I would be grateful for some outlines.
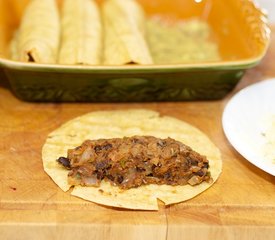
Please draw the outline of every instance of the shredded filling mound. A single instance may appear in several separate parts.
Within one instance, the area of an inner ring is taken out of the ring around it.
[[[199,184],[204,181],[211,181],[210,171],[208,171],[209,165],[207,158],[194,151],[188,146],[171,138],[162,139],[151,136],[134,136],[132,137],[117,138],[109,139],[87,140],[80,146],[73,149],[69,149],[67,157],[59,157],[57,160],[62,166],[70,170],[68,174],[68,183],[72,185],[93,186],[98,187],[103,179],[108,181],[113,185],[117,186],[122,189],[128,189],[150,184],[184,185],[189,184],[193,186]]]

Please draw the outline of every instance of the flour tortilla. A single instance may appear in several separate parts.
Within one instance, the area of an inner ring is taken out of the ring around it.
[[[89,139],[111,138],[138,135],[149,135],[161,138],[171,137],[189,146],[194,150],[207,157],[209,161],[211,174],[213,181],[209,183],[204,182],[196,186],[187,185],[181,186],[157,185],[153,184],[127,190],[123,190],[104,181],[101,183],[100,187],[87,187],[77,186],[73,187],[71,194],[78,197],[97,203],[109,206],[133,209],[152,210],[157,210],[158,206],[157,199],[161,200],[166,205],[177,203],[190,199],[201,193],[207,189],[216,181],[222,170],[222,163],[220,151],[209,139],[206,135],[196,128],[187,123],[171,117],[165,116],[160,116],[158,112],[148,110],[138,109],[136,110],[104,111],[93,112],[74,119],[66,123],[56,130],[50,133],[42,150],[42,156],[44,169],[53,180],[63,191],[68,191],[72,186],[68,185],[67,178],[68,171],[62,166],[55,161],[61,156],[67,156],[67,150],[81,145],[84,140]]]

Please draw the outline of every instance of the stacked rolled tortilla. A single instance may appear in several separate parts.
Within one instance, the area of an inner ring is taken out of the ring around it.
[[[152,58],[150,54],[149,49],[145,40],[145,17],[142,8],[138,5],[136,1],[132,0],[106,0],[103,5],[102,11],[104,26],[105,41],[104,44],[104,64],[109,65],[121,65],[130,63],[147,64],[152,64]]]
[[[32,0],[27,7],[22,18],[20,27],[17,33],[15,38],[12,42],[12,58],[19,61],[26,62],[49,63],[55,63],[57,58],[59,42],[59,38],[60,30],[58,10],[56,4],[55,0]]]
[[[12,59],[24,62],[32,62],[48,64],[56,63],[73,65],[77,64],[90,65],[107,65],[142,64],[152,64],[152,59],[145,38],[145,16],[142,9],[135,0],[105,0],[102,5],[102,15],[95,0],[62,0],[61,21],[59,18],[59,13],[55,0],[31,0],[25,11],[19,28],[11,45]]]
[[[61,40],[61,44],[59,56],[58,63],[63,64],[73,64],[96,65],[100,64],[101,60],[102,44],[102,28],[99,10],[97,5],[95,1],[89,0],[64,0],[63,3],[61,24],[62,28]]]

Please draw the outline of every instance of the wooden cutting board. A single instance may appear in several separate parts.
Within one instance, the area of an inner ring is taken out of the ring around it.
[[[95,239],[159,239],[187,239],[209,240],[216,239],[238,239],[243,240],[258,239],[275,240],[275,178],[250,164],[233,149],[225,137],[221,125],[221,118],[224,106],[233,94],[238,90],[250,84],[275,75],[273,64],[275,57],[275,40],[273,36],[268,54],[259,66],[249,71],[233,93],[223,100],[208,102],[200,102],[129,104],[37,104],[25,103],[18,100],[11,94],[2,75],[0,81],[0,239],[42,239]],[[168,207],[160,206],[160,211],[136,211],[124,210],[101,206],[79,199],[61,191],[42,169],[41,150],[47,134],[69,119],[94,110],[123,109],[129,108],[145,108],[158,111],[164,115],[169,115],[191,123],[205,132],[220,149],[222,153],[223,163],[223,172],[216,184],[208,190],[190,201]]]

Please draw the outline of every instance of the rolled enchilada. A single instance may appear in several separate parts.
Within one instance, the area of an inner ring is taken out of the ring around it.
[[[110,65],[139,64],[151,64],[153,63],[151,55],[145,39],[145,17],[142,9],[135,0],[107,0],[103,3],[102,10],[102,14],[104,26],[104,65]]]
[[[62,28],[61,47],[58,62],[61,64],[73,64],[96,65],[100,64],[101,60],[102,44],[102,34],[101,19],[98,7],[94,0],[64,0],[62,10],[62,17],[61,24]]]
[[[50,63],[56,63],[57,54],[58,52],[60,31],[60,27],[58,9],[55,0],[32,0],[27,6],[21,21],[20,27],[15,36],[15,38],[12,42],[12,59],[25,62]]]

